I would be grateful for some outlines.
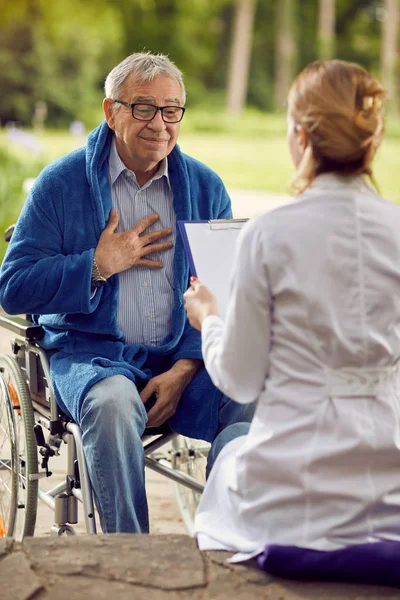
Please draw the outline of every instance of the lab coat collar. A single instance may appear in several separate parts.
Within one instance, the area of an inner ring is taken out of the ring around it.
[[[337,190],[343,188],[359,190],[364,190],[374,191],[372,187],[367,183],[363,175],[342,175],[335,173],[325,173],[317,176],[311,185],[309,189],[312,190],[328,189]]]

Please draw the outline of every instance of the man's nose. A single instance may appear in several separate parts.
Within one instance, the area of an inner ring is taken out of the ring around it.
[[[166,129],[165,123],[162,118],[162,115],[160,110],[159,109],[156,113],[156,114],[152,120],[148,123],[148,127],[149,127],[154,130],[158,131],[162,131]]]

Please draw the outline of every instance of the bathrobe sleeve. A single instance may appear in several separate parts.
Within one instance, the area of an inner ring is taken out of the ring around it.
[[[56,313],[90,313],[96,308],[101,297],[101,291],[91,299],[90,288],[93,257],[96,244],[94,240],[93,247],[79,247],[73,249],[73,239],[66,239],[74,236],[72,218],[68,211],[72,211],[62,193],[61,186],[57,185],[57,178],[44,175],[39,177],[25,203],[3,262],[0,274],[0,303],[3,309],[10,314],[31,313],[51,314]],[[75,228],[82,227],[83,223],[75,222]]]

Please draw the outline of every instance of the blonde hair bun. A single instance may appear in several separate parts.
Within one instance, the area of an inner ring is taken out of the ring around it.
[[[362,109],[356,112],[355,119],[355,123],[359,128],[372,133],[375,132],[379,125],[380,119],[380,112],[382,105],[382,100],[380,97],[368,96],[364,96],[362,104]]]
[[[335,172],[345,175],[367,174],[372,177],[371,162],[383,136],[383,106],[382,99],[387,95],[383,85],[360,66],[346,61],[333,60],[315,62],[305,68],[296,78],[291,87],[288,98],[288,114],[306,131],[309,150],[304,153],[291,187],[295,194],[304,191],[317,175],[326,172]]]

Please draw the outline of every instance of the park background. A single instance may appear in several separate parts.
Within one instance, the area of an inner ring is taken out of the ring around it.
[[[293,173],[286,142],[285,97],[293,77],[307,64],[317,59],[338,58],[357,62],[383,80],[388,92],[385,140],[377,156],[375,174],[382,195],[400,204],[400,126],[399,113],[400,70],[399,54],[400,0],[12,0],[0,0],[0,261],[5,251],[2,231],[17,218],[24,200],[23,181],[36,176],[47,163],[85,143],[86,134],[102,120],[103,83],[108,72],[128,54],[138,51],[167,53],[183,72],[188,96],[179,142],[182,150],[203,161],[219,173],[229,188],[286,193]]]

